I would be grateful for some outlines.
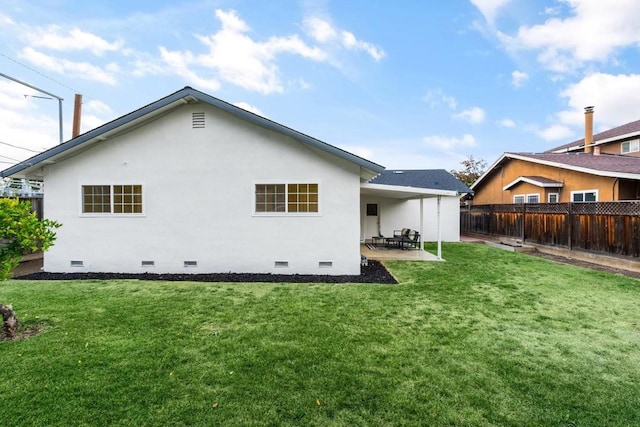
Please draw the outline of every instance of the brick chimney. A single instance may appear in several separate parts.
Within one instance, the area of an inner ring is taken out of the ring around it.
[[[72,126],[72,138],[77,137],[80,133],[81,116],[82,94],[75,94],[74,103],[73,128]]]
[[[585,107],[585,133],[584,142],[585,144],[584,148],[584,152],[591,154],[593,151],[593,118],[594,106]]]

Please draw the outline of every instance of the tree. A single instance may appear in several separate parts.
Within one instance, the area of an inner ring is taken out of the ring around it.
[[[449,172],[466,185],[471,186],[485,171],[487,167],[487,163],[482,159],[477,159],[472,156],[474,155],[469,155],[466,159],[459,163],[464,167],[460,170],[452,170]]]
[[[61,225],[57,222],[46,219],[38,219],[35,212],[31,212],[31,206],[29,202],[8,198],[0,198],[0,281],[7,279],[10,275],[12,270],[18,265],[23,255],[31,251],[46,250],[53,245],[56,236],[54,230]],[[10,306],[0,303],[0,313],[3,319],[3,327],[5,338],[14,338],[17,330],[18,320],[13,310]]]

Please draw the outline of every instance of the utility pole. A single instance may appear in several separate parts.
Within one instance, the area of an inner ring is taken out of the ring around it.
[[[38,91],[45,94],[57,99],[59,106],[59,142],[62,143],[63,141],[63,131],[62,108],[62,104],[63,98],[29,84],[21,81],[17,79],[4,74],[0,72],[0,76],[1,76],[13,81],[30,88]]]

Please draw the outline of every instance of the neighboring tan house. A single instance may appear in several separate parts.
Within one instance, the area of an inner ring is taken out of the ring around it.
[[[362,230],[362,239],[367,240],[379,235],[392,236],[395,230],[410,228],[417,230],[423,230],[423,237],[425,241],[437,241],[440,237],[441,241],[456,242],[460,240],[460,195],[471,193],[469,188],[444,169],[434,170],[386,170],[372,180],[370,184],[386,185],[428,189],[453,192],[454,195],[425,199],[422,206],[423,211],[422,222],[420,214],[421,205],[419,200],[401,200],[369,194],[363,189],[361,199],[361,209],[364,219],[361,224]],[[429,214],[440,210],[441,223],[439,228],[437,222],[437,215]]]
[[[640,198],[640,120],[593,135],[593,107],[587,107],[585,114],[585,138],[541,153],[505,153],[470,187],[474,192],[473,205],[493,204],[577,202],[635,200]]]
[[[361,221],[361,193],[389,200],[434,200],[457,195],[455,191],[367,183],[385,169],[377,164],[191,88],[185,88],[4,170],[0,176],[43,180],[45,185],[44,216],[62,223],[55,245],[44,255],[44,272],[196,273],[259,273],[348,275],[360,273]],[[422,214],[433,216],[440,227],[439,211],[423,210]]]

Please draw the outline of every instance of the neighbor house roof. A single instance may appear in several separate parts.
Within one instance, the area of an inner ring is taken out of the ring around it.
[[[563,183],[555,180],[549,179],[545,177],[539,176],[521,176],[516,179],[510,183],[503,187],[503,190],[507,190],[521,182],[525,182],[539,187],[546,188],[558,188],[563,187]]]
[[[511,159],[515,159],[538,164],[586,173],[598,176],[621,178],[640,180],[640,157],[616,155],[605,154],[597,155],[586,153],[505,153],[471,186],[471,190],[477,188],[492,171],[501,164]]]
[[[364,179],[368,179],[383,171],[384,167],[375,163],[263,117],[250,112],[187,86],[180,90],[94,129],[32,157],[1,172],[0,177],[19,175],[23,176],[43,165],[58,162],[78,153],[96,143],[100,143],[119,134],[133,129],[144,124],[148,121],[184,104],[201,102],[211,105],[260,127],[268,129],[290,137],[306,145],[324,152],[329,153],[360,166],[361,175]]]
[[[593,135],[593,141],[594,145],[598,145],[614,141],[640,136],[640,120],[637,120],[599,133]],[[548,150],[544,153],[558,153],[583,149],[585,143],[583,138],[573,142]]]
[[[385,170],[369,182],[372,184],[390,185],[419,188],[454,191],[460,194],[465,193],[472,193],[471,189],[460,181],[447,171],[443,169],[433,169],[429,170]]]

